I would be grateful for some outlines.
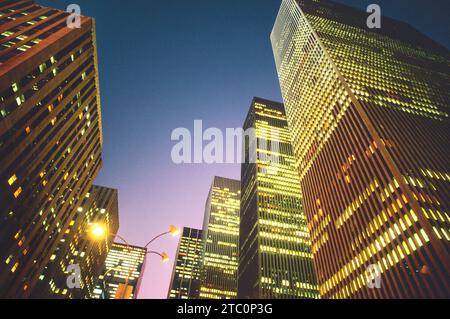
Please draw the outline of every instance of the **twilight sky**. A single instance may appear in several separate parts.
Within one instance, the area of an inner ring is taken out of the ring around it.
[[[193,130],[193,120],[203,120],[203,127],[234,128],[241,127],[253,96],[281,101],[280,92],[269,37],[281,0],[40,0],[36,0],[40,4],[64,10],[71,3],[79,3],[83,15],[96,17],[104,138],[103,154],[104,166],[96,184],[119,189],[120,221],[119,233],[132,244],[143,245],[154,236],[168,229],[169,225],[201,227],[206,197],[214,175],[240,179],[240,165],[173,164],[170,155],[173,143],[170,138],[173,129],[183,127]],[[379,3],[383,14],[408,22],[449,48],[448,0],[363,0],[339,0],[344,3],[365,9],[369,3]],[[152,250],[166,251],[173,259],[165,265],[155,256],[148,256],[146,270],[139,298],[166,298],[178,239],[166,236],[153,244]]]

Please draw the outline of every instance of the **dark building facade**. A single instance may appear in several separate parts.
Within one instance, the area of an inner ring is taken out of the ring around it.
[[[106,259],[103,271],[99,278],[95,289],[93,298],[98,299],[136,299],[138,295],[145,268],[147,250],[146,248],[119,243],[114,243],[111,248]]]
[[[197,229],[184,227],[179,243],[173,269],[171,282],[168,294],[168,299],[197,299],[199,295],[201,268],[200,269],[203,244],[202,237],[202,231]]]
[[[296,168],[283,104],[254,97],[243,128],[247,133],[250,128],[255,131],[247,135],[254,139],[254,147],[249,139],[244,143],[245,161],[242,165],[241,176],[240,251],[238,285],[238,298],[267,299],[319,298],[313,265],[310,239],[305,215],[303,211],[298,172]]]
[[[368,14],[330,1],[283,0],[271,37],[274,54],[293,143],[294,153],[299,170],[305,210],[311,232],[312,248],[321,296],[328,298],[423,298],[450,297],[449,216],[450,172],[449,106],[450,102],[450,55],[448,51],[405,23],[382,17],[382,29],[369,29],[367,25]],[[381,285],[374,286],[377,278]]]
[[[71,222],[55,252],[50,258],[51,262],[47,266],[31,296],[35,298],[51,296],[57,298],[89,299],[94,295],[94,288],[105,266],[105,261],[114,239],[110,234],[116,234],[119,227],[118,202],[118,190],[94,185],[86,195],[74,218]],[[105,236],[97,239],[88,234],[94,225],[102,225],[105,230]],[[78,276],[80,287],[69,287],[67,283],[71,274]],[[67,270],[72,264],[79,268],[79,275]],[[59,263],[55,263],[57,254],[64,254]]]
[[[237,296],[237,277],[239,252],[238,248],[239,242],[239,223],[240,201],[240,181],[215,176],[205,206],[205,213],[203,227],[203,240],[201,275],[201,282],[199,296],[200,299],[235,299]]]
[[[67,252],[57,251],[62,239],[71,242],[75,233],[66,234],[75,218],[84,219],[83,215],[77,214],[77,208],[81,206],[101,166],[102,135],[95,30],[93,18],[81,17],[81,28],[71,30],[65,25],[68,13],[40,6],[31,1],[0,1],[0,221],[0,297],[29,297],[41,277],[50,285],[49,277],[44,277],[50,263],[60,264]]]

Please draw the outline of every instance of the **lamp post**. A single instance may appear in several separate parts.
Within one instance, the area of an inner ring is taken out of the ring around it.
[[[130,245],[124,238],[117,234],[112,233],[108,233],[107,226],[97,223],[91,225],[90,234],[95,240],[98,240],[112,236],[118,238],[124,242],[129,252],[130,250]],[[177,236],[180,232],[178,228],[170,224],[169,230],[158,235],[152,238],[143,248],[147,249],[149,245],[157,239],[165,235],[170,234],[173,236]],[[167,253],[164,252],[160,253],[156,251],[151,250],[146,252],[146,254],[153,254],[157,255],[161,257],[163,262],[165,263],[169,261],[169,257]],[[129,279],[133,271],[134,265],[130,268],[125,281],[125,287],[128,287]],[[109,271],[108,271],[103,275],[105,276]]]

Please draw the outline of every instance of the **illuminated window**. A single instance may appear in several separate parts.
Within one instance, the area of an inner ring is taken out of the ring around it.
[[[20,186],[14,193],[14,197],[17,198],[19,197],[22,192],[22,188]]]
[[[8,183],[10,186],[14,184],[14,183],[17,179],[17,177],[15,174],[13,175],[8,179]]]
[[[19,87],[17,83],[13,83],[12,85],[12,89],[14,93],[18,91],[19,89]]]
[[[16,98],[16,102],[18,106],[19,106],[25,102],[25,98],[24,95],[20,95],[22,96]]]

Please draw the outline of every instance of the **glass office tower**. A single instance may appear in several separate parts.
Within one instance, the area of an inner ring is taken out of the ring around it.
[[[173,270],[171,282],[168,294],[168,299],[197,299],[199,295],[201,268],[200,270],[203,245],[202,236],[202,231],[197,229],[184,227],[179,243]]]
[[[220,177],[215,177],[209,193],[205,208],[205,213],[203,227],[202,274],[200,289],[199,298],[204,299],[233,299],[237,297],[237,284],[239,232],[240,190],[240,182],[236,180]]]
[[[253,129],[254,147],[249,139],[244,144],[245,159],[241,171],[241,181],[240,250],[238,288],[238,299],[250,298],[257,299],[276,298],[274,299],[313,298],[319,297],[312,260],[311,245],[305,214],[303,213],[299,178],[293,155],[290,136],[283,104],[254,97],[244,125],[244,130]]]
[[[321,296],[328,298],[371,298],[450,297],[449,217],[450,171],[449,107],[450,97],[450,55],[448,50],[437,44],[407,24],[383,16],[381,29],[369,29],[366,22],[369,14],[329,1],[295,0],[283,0],[271,37],[278,74],[293,142],[294,153],[299,170],[305,210],[312,239],[312,248]]]

